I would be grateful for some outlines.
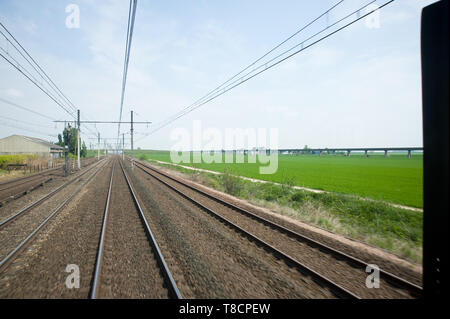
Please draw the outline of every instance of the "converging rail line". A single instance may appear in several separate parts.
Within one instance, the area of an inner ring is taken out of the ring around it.
[[[207,207],[184,192],[171,185],[154,174],[157,171],[150,172],[144,169],[145,166],[139,162],[135,162],[136,166],[170,189],[187,199],[219,220],[236,230],[250,240],[265,248],[277,257],[283,259],[288,266],[297,268],[302,273],[309,275],[316,281],[328,288],[338,297],[346,299],[360,299],[360,297],[347,289],[329,279],[305,265],[301,263],[289,255],[278,249],[264,240],[258,237],[226,218],[225,218],[219,213]]]
[[[13,249],[2,259],[0,261],[0,274],[6,270],[6,269],[31,242],[35,235],[39,233],[56,214],[61,211],[72,198],[80,192],[87,183],[93,179],[96,175],[105,165],[105,161],[100,161],[99,163],[91,167],[80,175],[64,184],[45,196],[4,220],[0,223],[1,229],[5,228],[7,224],[8,224],[19,216],[35,207],[69,184],[75,181],[79,181],[88,172],[96,168],[94,172],[85,180],[72,192],[32,231]]]
[[[5,181],[0,184],[0,207],[1,207],[10,201],[21,197],[36,189],[53,180],[54,176],[58,176],[57,172],[62,172],[63,166],[58,166],[58,167],[47,169],[40,172],[25,176]],[[91,159],[87,159],[83,161],[84,165],[88,166],[93,163]]]
[[[8,201],[16,199],[24,195],[53,180],[53,178],[46,176],[38,176],[31,179],[27,180],[18,181],[11,183],[4,187],[0,189],[0,207],[4,205]]]
[[[317,278],[321,281],[334,288],[339,296],[354,298],[375,298],[379,297],[416,298],[422,296],[422,287],[410,282],[391,273],[380,269],[380,278],[383,289],[369,289],[365,286],[366,270],[369,263],[340,251],[262,217],[206,192],[164,172],[156,169],[139,161],[134,161],[137,167],[180,195],[186,198],[209,213],[215,216],[248,237],[269,248],[276,255],[280,256],[291,264]],[[325,268],[319,264],[328,263]]]
[[[33,202],[22,209],[13,214],[7,218],[1,221],[0,222],[0,230],[13,220],[21,216],[25,213],[36,207],[43,202],[62,190],[67,186],[79,180],[96,166],[92,166],[82,173],[66,182],[50,192],[43,196],[39,199]]]
[[[139,219],[142,226],[142,230],[145,234],[147,241],[150,246],[150,255],[155,258],[159,269],[153,269],[151,270],[162,275],[165,289],[167,289],[167,295],[172,298],[181,299],[182,297],[179,291],[161,251],[152,232],[124,168],[119,159],[119,164],[115,160],[112,168],[102,225],[95,267],[90,294],[91,299],[101,298],[106,294],[101,292],[108,289],[102,287],[102,278],[108,277],[107,273],[115,271],[114,266],[105,267],[105,255],[109,254],[109,258],[116,260],[120,252],[117,248],[111,235],[108,240],[108,229],[118,225],[120,223],[123,231],[128,226],[133,223],[132,217]],[[125,197],[131,197],[135,210],[130,207],[125,211],[119,207],[114,207],[111,200],[114,192],[116,197],[120,188],[120,193],[121,201],[127,204],[129,203]],[[139,277],[144,272],[148,272],[148,268],[139,268],[140,262],[135,260],[136,269],[128,269],[128,272]],[[122,174],[127,185],[120,184],[121,176],[114,175],[115,167],[120,164]],[[133,237],[135,241],[139,236],[140,230],[130,231],[123,232]],[[125,214],[126,220],[119,220],[117,214],[114,215],[114,210],[118,210],[121,216]],[[129,190],[124,193],[124,189],[119,186],[124,186]],[[146,282],[147,288],[152,286],[150,282]],[[151,267],[147,261],[145,267]],[[109,250],[105,248],[109,245]],[[147,254],[149,252],[147,247]],[[140,259],[135,256],[134,258]]]

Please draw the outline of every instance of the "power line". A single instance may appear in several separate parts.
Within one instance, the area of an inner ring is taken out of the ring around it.
[[[42,132],[33,130],[31,129],[24,128],[19,126],[13,125],[6,123],[3,122],[2,125],[5,126],[22,130],[32,133],[41,135],[42,136],[47,136],[55,138],[55,135],[53,134],[43,134]]]
[[[34,70],[50,87],[56,94],[60,98],[57,98],[42,86],[42,82],[40,88],[37,84],[38,80],[24,67],[15,59],[4,49],[2,48],[4,52],[14,60],[20,68],[18,68],[10,61],[4,56],[2,57],[6,60],[20,71],[21,68],[28,73],[34,80],[33,83],[37,86],[70,115],[75,118],[75,115],[72,113],[77,111],[77,108],[72,102],[60,89],[43,69],[30,54],[6,27],[3,23],[0,22],[0,25],[8,34],[14,41],[22,50],[20,50],[0,29],[0,34],[4,36],[5,38],[13,47],[25,60]],[[87,130],[91,132],[91,134],[97,134],[86,126],[85,126]],[[30,77],[26,76],[24,72],[20,72],[24,75],[31,81]],[[67,108],[71,109],[72,111],[67,110]]]
[[[17,66],[13,63],[1,53],[0,52],[0,56],[6,60],[9,63],[18,71],[23,75],[31,82],[50,98],[71,116],[75,117],[75,115],[69,111],[59,102],[52,96],[43,88],[35,81],[32,79],[26,74]]]
[[[137,5],[137,0],[130,0],[127,31],[127,35],[125,51],[125,56],[123,74],[121,95],[120,110],[118,129],[118,138],[120,133],[120,123],[122,119],[122,115],[124,98],[127,78],[128,67],[129,63],[129,59],[131,48],[132,39],[134,28],[135,17]]]
[[[31,79],[33,80],[32,82],[36,84],[38,83],[38,79],[32,75],[30,71],[29,71],[13,57],[2,47],[0,47],[0,49],[14,61],[16,66],[21,70],[24,70],[22,71],[27,73],[22,73],[27,76],[31,81]],[[47,95],[55,100],[57,99],[54,95],[45,88],[42,85],[42,81],[41,83],[41,87],[42,89]],[[68,111],[66,110],[65,110],[66,112]],[[0,32],[1,34],[1,30]]]
[[[325,31],[331,28],[367,7],[377,1],[373,0],[372,1],[356,10],[348,14],[342,18],[324,28],[301,42],[286,50],[279,54],[273,58],[256,67],[246,74],[227,85],[224,89],[225,90],[234,84],[244,79],[251,74],[260,69],[267,66],[267,65],[290,52],[296,48],[300,46],[304,46],[306,42],[314,38]]]
[[[211,91],[199,99],[189,106],[184,109],[188,109],[194,106],[210,96],[219,90],[226,84],[260,61],[297,35],[319,20],[319,19],[328,14],[338,6],[344,2],[344,0],[341,1],[332,6],[331,8],[321,14],[298,30],[293,34],[274,47],[259,58],[240,71]],[[183,110],[179,112],[180,114]]]
[[[20,120],[7,117],[0,115],[0,118],[12,121],[14,121],[16,122],[25,124],[39,127],[44,128],[49,128],[47,124],[47,126],[34,123],[24,121]]]
[[[299,44],[285,51],[276,57],[279,57],[291,51],[300,45],[303,46],[300,49],[281,59],[267,66],[268,62],[261,65],[266,67],[262,70],[246,78],[243,78],[246,76],[253,72],[253,71],[240,78],[240,82],[231,86],[228,86],[215,95],[204,101],[199,104],[186,108],[179,112],[175,115],[166,120],[161,122],[156,128],[137,141],[139,141],[161,129],[176,120],[186,115],[222,95],[253,78],[279,64],[318,43],[335,34],[366,17],[376,11],[381,9],[395,0],[390,0],[380,6],[375,8],[363,15],[358,15],[358,17],[345,25],[329,33],[315,41],[305,46],[302,45],[305,41],[303,41]],[[348,18],[376,1],[375,0],[361,7],[345,17],[339,20],[334,25]],[[327,26],[326,28],[318,32],[312,37],[308,38],[308,40],[314,37],[332,26]],[[255,68],[260,70],[261,67]],[[235,80],[232,84],[237,82]],[[273,58],[270,62],[273,62]]]
[[[6,100],[2,98],[0,98],[1,103],[2,102],[18,108],[35,114],[50,120],[52,121],[56,120],[55,119],[46,115],[35,111],[25,107],[17,104],[13,102]]]
[[[73,104],[64,94],[47,74],[29,53],[2,23],[0,21],[0,26],[2,27],[18,45],[23,51],[26,54],[42,73],[38,72],[31,62],[23,55],[21,51],[17,49],[13,43],[0,31],[2,34],[14,47],[35,70],[54,90],[56,89],[60,94],[60,98],[62,94],[62,97],[68,102],[70,107],[75,111],[78,109],[73,105]],[[41,75],[44,74],[45,78]]]

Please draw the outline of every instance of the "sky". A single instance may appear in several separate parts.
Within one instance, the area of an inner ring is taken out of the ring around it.
[[[153,125],[135,125],[135,147],[146,149],[170,149],[175,142],[170,138],[175,129],[183,128],[192,133],[194,123],[201,123],[202,129],[213,128],[225,133],[227,128],[256,129],[278,129],[278,148],[329,147],[391,147],[422,146],[422,117],[420,59],[420,9],[436,0],[397,0],[380,10],[378,24],[369,26],[364,19],[320,42],[152,134],[147,136]],[[195,101],[242,69],[339,1],[264,0],[238,0],[145,1],[139,0],[137,7],[123,112],[123,120],[129,120],[131,110],[135,111],[135,121],[150,121],[157,124]],[[119,115],[129,2],[124,0],[81,0],[77,1],[47,0],[0,0],[0,20],[40,65],[62,91],[81,111],[83,120],[118,121]],[[70,116],[8,63],[0,57],[0,98],[60,120],[69,120]],[[65,126],[0,101],[0,138],[15,134],[38,137],[54,141]],[[302,41],[311,34],[370,1],[346,0],[323,18],[279,49],[286,49]],[[117,125],[100,124],[95,127],[82,128],[82,136],[88,146],[95,143],[94,134],[98,130],[102,137],[113,138],[117,136]],[[68,28],[66,7],[73,3],[79,7],[79,28]],[[0,34],[0,47],[19,59],[4,37]],[[129,124],[122,124],[121,132],[129,132]]]

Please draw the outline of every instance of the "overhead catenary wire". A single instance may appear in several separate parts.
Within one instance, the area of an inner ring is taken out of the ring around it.
[[[20,126],[9,124],[11,123],[0,122],[1,125],[4,126],[12,128],[19,129],[25,131],[43,136],[55,138],[56,137],[54,134],[44,133],[41,131],[36,131],[32,129],[26,128],[24,128]]]
[[[24,76],[37,87],[50,98],[58,105],[70,115],[75,118],[77,117],[71,112],[57,100],[52,96],[43,88],[35,81],[32,79],[26,74],[17,66],[1,53],[0,52],[0,56],[6,60],[9,63],[18,71]]]
[[[31,109],[20,105],[16,103],[12,102],[0,97],[0,101],[7,104],[15,107],[29,112],[47,119],[53,121],[55,121],[55,119],[49,116],[42,113],[40,113]]]
[[[8,57],[14,61],[17,68],[23,71],[23,75],[25,76],[30,80],[36,85],[39,81],[36,77],[32,75],[30,71],[29,71],[19,62],[7,52],[8,51],[1,47],[0,48]],[[47,88],[42,87],[42,82],[40,88],[51,98],[55,101],[58,99],[50,92],[46,89]],[[70,114],[70,113],[71,112],[66,109],[64,110]],[[11,61],[7,61],[13,64],[14,65]],[[61,102],[60,100],[57,101]]]
[[[308,41],[316,37],[320,34],[333,27],[343,21],[347,19],[358,12],[376,2],[376,0],[372,0],[372,1],[352,12],[348,14],[342,18],[322,29],[301,42],[284,51],[271,59],[265,62],[257,67],[253,68],[252,70],[241,77],[230,83],[223,88],[223,91],[230,87],[234,84],[244,79],[251,74],[260,69],[267,66],[269,64],[300,46],[303,46]]]
[[[269,55],[280,47],[287,42],[296,36],[316,22],[324,16],[328,14],[338,6],[344,2],[344,0],[341,0],[330,8],[309,22],[287,38],[264,54],[246,67],[215,88],[199,99],[186,108],[187,109],[194,106],[218,91],[228,83],[257,63]]]
[[[45,125],[34,123],[29,122],[21,120],[8,117],[0,115],[0,119],[2,119],[16,122],[28,125],[30,125],[43,128],[49,128],[49,126],[47,125]]]
[[[357,13],[357,17],[351,21],[333,31],[314,41],[313,42],[301,47],[300,49],[277,61],[273,62],[274,59],[271,60],[272,64],[268,65],[268,62],[263,63],[264,68],[260,71],[245,78],[241,78],[240,82],[230,86],[221,90],[207,99],[196,105],[191,106],[180,111],[174,115],[156,125],[154,129],[141,138],[136,141],[137,142],[154,133],[176,120],[182,117],[204,105],[253,78],[268,70],[290,58],[324,40],[350,26],[373,13],[381,9],[395,0],[390,0],[362,15],[359,14],[360,11],[376,1],[374,0],[369,3],[359,8],[350,14],[338,20],[338,22],[333,23],[333,26],[342,21]],[[276,57],[279,57],[293,50],[305,42],[304,40],[301,43],[285,51]],[[316,36],[332,26],[327,26],[326,28],[316,33],[315,36]],[[256,68],[257,69],[262,68],[260,67]]]
[[[123,70],[122,87],[121,93],[120,110],[119,115],[118,134],[118,138],[120,133],[120,123],[122,119],[123,106],[126,86],[128,69],[130,52],[131,52],[131,46],[134,28],[134,26],[137,4],[137,0],[130,0],[128,20],[127,29],[127,36],[125,50],[124,66]]]
[[[19,68],[4,56],[2,57],[19,70],[25,76],[26,76],[31,82],[30,76],[35,81],[31,81],[39,88],[73,118],[76,118],[77,107],[72,102],[61,90],[39,64],[14,36],[2,22],[0,22],[0,26],[4,29],[11,39],[3,32],[0,29],[0,33],[6,40],[22,57],[34,70],[39,76],[50,88],[57,96],[55,96],[46,89],[41,81],[40,88],[38,85],[39,81],[23,66],[6,51],[2,48],[7,55],[16,62]],[[93,132],[89,127],[85,126],[87,130],[93,134],[99,133]],[[27,77],[25,73],[29,75]]]
[[[11,43],[22,56],[35,70],[55,91],[59,92],[59,95],[69,103],[70,108],[72,108],[75,112],[77,109],[73,104],[67,97],[59,88],[36,61],[29,53],[14,36],[0,21],[0,26],[5,30],[14,41],[23,51],[29,58],[30,60],[27,59],[20,50],[18,50],[16,46],[0,31],[5,37],[9,43]],[[34,66],[35,65],[42,73],[38,72]],[[31,59],[33,63],[30,62]],[[43,74],[44,76],[41,75]]]

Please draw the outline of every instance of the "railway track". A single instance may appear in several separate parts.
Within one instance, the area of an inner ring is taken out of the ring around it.
[[[31,179],[19,181],[10,184],[1,188],[0,189],[0,207],[9,201],[14,200],[34,190],[39,187],[43,186],[44,184],[53,180],[53,178],[46,176],[37,176]]]
[[[4,253],[0,262],[0,276],[8,267],[32,241],[32,240],[48,223],[57,214],[69,203],[72,198],[80,192],[87,183],[89,183],[106,164],[106,161],[102,161],[97,164],[89,168],[84,172],[31,204],[0,222],[0,231],[5,232],[8,237],[9,241],[18,243],[10,250],[11,243],[5,247],[1,247],[0,251]],[[33,221],[34,226],[29,232],[12,230],[12,234],[8,236],[10,232],[7,230],[15,224],[19,218],[32,210],[68,186],[68,185],[81,180],[81,184],[63,198],[63,199],[59,201],[57,207],[52,209],[50,214],[41,212],[38,217],[43,216],[39,222]],[[84,181],[83,178],[88,172],[92,172]],[[5,244],[6,240],[1,242]]]
[[[131,184],[121,162],[119,164],[115,161],[111,170],[109,186],[105,207],[95,267],[90,294],[90,299],[103,298],[131,297],[170,298],[182,299],[181,295],[148,223]],[[131,278],[125,281],[119,280],[117,274],[128,274]]]
[[[16,199],[21,197],[51,181],[52,181],[57,172],[61,172],[63,166],[58,166],[58,167],[49,169],[36,173],[26,176],[10,180],[0,183],[0,207],[4,205],[8,202]],[[94,162],[90,159],[86,159],[82,164],[88,166]],[[62,175],[62,173],[58,175]]]
[[[12,214],[8,217],[0,221],[0,231],[4,227],[9,223],[22,216],[28,212],[56,194],[61,191],[69,185],[79,180],[91,170],[97,166],[92,166],[85,171],[79,175],[71,179],[58,187],[54,189],[37,200],[31,203],[25,207],[16,212]]]
[[[136,167],[150,176],[166,187],[193,203],[211,215],[235,229],[245,236],[265,247],[275,255],[281,258],[294,267],[312,276],[335,291],[338,296],[346,298],[417,298],[422,296],[422,287],[410,282],[395,275],[380,269],[380,289],[370,289],[366,287],[366,279],[368,275],[366,271],[369,264],[359,259],[339,251],[303,235],[248,211],[202,190],[175,177],[135,160]]]

